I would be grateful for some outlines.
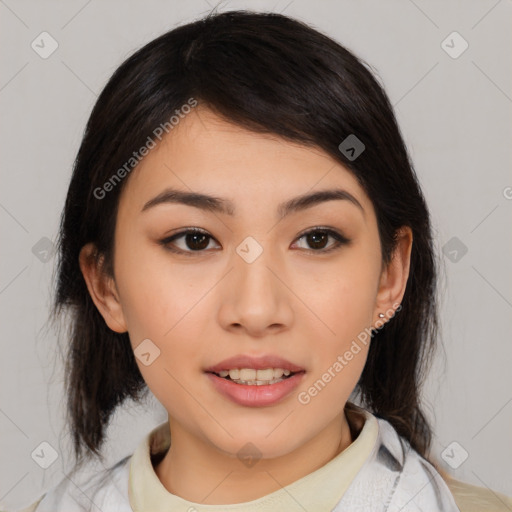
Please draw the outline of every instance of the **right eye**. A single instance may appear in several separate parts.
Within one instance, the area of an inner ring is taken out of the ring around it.
[[[194,253],[203,252],[208,247],[211,240],[215,239],[205,231],[197,228],[192,229],[187,229],[159,241],[159,243],[169,250],[173,252],[190,256]],[[176,247],[179,245],[175,242],[181,239],[181,247]]]

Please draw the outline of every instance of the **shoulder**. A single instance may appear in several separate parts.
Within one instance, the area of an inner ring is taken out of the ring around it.
[[[411,447],[407,441],[399,436],[389,422],[378,418],[381,442],[396,458],[397,462],[402,466],[401,475],[393,498],[406,510],[409,503],[414,504],[412,510],[429,510],[429,503],[436,503],[439,510],[458,510],[462,512],[480,512],[484,510],[490,512],[512,511],[512,498],[506,496],[489,489],[471,485],[453,478],[449,474],[439,472],[434,466]],[[402,457],[398,448],[400,443],[402,450]]]
[[[45,493],[33,504],[17,512],[85,512],[101,510],[116,512],[132,512],[128,497],[129,471],[129,463],[131,456],[127,456],[109,468],[98,471],[93,474],[66,476],[57,485]]]
[[[509,512],[512,508],[512,498],[488,488],[472,485],[455,479],[448,475],[443,475],[448,486],[453,495],[456,502],[461,512],[480,512],[484,510],[488,512]]]
[[[15,512],[31,512],[35,511],[38,505],[41,501],[43,499],[44,495],[38,499],[38,500],[27,507],[22,509],[19,509]],[[0,512],[9,512],[9,511],[2,509],[0,509]]]
[[[459,511],[451,491],[439,473],[433,465],[412,448],[408,441],[399,435],[390,423],[382,418],[378,418],[379,428],[378,447],[376,455],[376,462],[387,468],[389,478],[393,480],[393,488],[389,496],[390,510],[414,511],[419,510],[423,511],[436,510],[447,512],[454,512]]]
[[[365,410],[366,419],[377,424],[377,434],[371,452],[353,481],[334,510],[341,512],[345,510],[365,512],[369,510],[385,510],[389,512],[459,512],[451,492],[436,469],[416,452],[405,439],[400,436],[389,422]]]

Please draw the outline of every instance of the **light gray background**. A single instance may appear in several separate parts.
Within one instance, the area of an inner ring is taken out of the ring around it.
[[[447,1],[443,0],[341,1],[272,0],[223,2],[218,9],[247,8],[278,11],[302,19],[335,38],[377,69],[395,109],[432,213],[439,252],[454,237],[469,250],[457,263],[444,256],[445,284],[441,281],[442,339],[443,347],[427,383],[425,397],[435,429],[434,455],[441,461],[441,452],[455,440],[470,456],[452,472],[456,478],[512,495],[512,344],[511,131],[511,38],[512,2],[508,0]],[[72,166],[85,124],[96,97],[116,67],[138,47],[171,28],[209,12],[214,0],[176,1],[30,1],[0,0],[1,77],[0,81],[1,155],[0,224],[2,241],[0,251],[1,364],[0,373],[0,507],[23,507],[62,479],[71,462],[69,439],[62,437],[64,396],[61,362],[55,362],[56,333],[46,327],[54,257],[44,264],[44,254],[31,251],[41,238],[55,239]],[[165,410],[154,400],[146,407],[129,405],[116,416],[109,432],[107,460],[113,462],[132,451],[149,429],[166,420]],[[48,59],[42,59],[30,46],[43,30],[49,32],[60,46]],[[455,30],[469,43],[469,48],[455,60],[446,53],[440,43]],[[30,454],[45,440],[60,454],[46,471],[36,464]],[[461,448],[451,445],[448,453],[454,458],[462,456]]]

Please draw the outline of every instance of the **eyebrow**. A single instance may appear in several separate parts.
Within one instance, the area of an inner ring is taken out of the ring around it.
[[[208,195],[196,192],[191,192],[168,188],[155,197],[145,203],[141,211],[143,212],[158,205],[169,203],[183,204],[201,209],[207,211],[215,212],[233,216],[235,212],[235,207],[232,201],[222,198]],[[282,218],[288,215],[314,206],[327,201],[338,200],[346,200],[359,208],[365,217],[365,211],[361,204],[352,194],[345,190],[341,189],[329,189],[301,195],[286,201],[280,204],[277,209],[278,217]]]

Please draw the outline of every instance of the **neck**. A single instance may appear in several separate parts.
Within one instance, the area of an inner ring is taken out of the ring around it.
[[[235,457],[226,454],[199,439],[176,423],[169,420],[170,428],[172,432],[172,443],[164,457],[155,466],[155,472],[166,489],[171,493],[191,502],[215,505],[241,503],[257,499],[276,491],[302,478],[323,466],[349,446],[353,441],[349,424],[343,411],[323,430],[309,441],[291,452],[282,456],[270,459],[260,459],[254,466],[246,467]]]

